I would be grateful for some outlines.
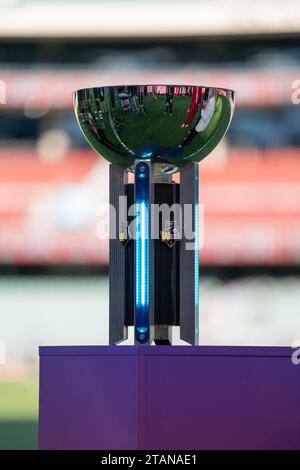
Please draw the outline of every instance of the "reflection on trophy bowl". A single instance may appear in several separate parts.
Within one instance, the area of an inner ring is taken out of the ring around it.
[[[88,88],[79,90],[74,93],[74,106],[78,122],[83,133],[90,144],[100,155],[110,162],[130,169],[136,160],[146,159],[159,164],[160,169],[168,174],[176,171],[185,164],[202,160],[216,147],[228,129],[234,110],[234,92],[228,89],[199,86],[177,85],[138,85],[136,86],[115,86]]]

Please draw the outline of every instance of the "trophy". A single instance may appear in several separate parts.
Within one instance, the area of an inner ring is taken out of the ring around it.
[[[197,345],[199,336],[199,277],[198,162],[205,158],[218,144],[228,129],[234,111],[234,92],[229,89],[200,86],[178,85],[130,85],[87,88],[74,92],[74,109],[80,127],[87,140],[97,153],[109,162],[110,237],[109,244],[109,341],[111,345],[119,343],[128,338],[128,327],[134,326],[135,345],[172,344],[172,327],[180,326],[180,338],[189,344]]]

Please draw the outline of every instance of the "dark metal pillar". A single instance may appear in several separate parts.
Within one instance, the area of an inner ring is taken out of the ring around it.
[[[197,345],[199,341],[199,251],[198,246],[199,242],[198,213],[199,204],[198,197],[198,187],[199,183],[197,163],[192,163],[183,167],[180,171],[180,202],[182,210],[182,239],[180,242],[180,338],[185,341],[193,345]],[[187,233],[189,225],[192,233]]]
[[[109,164],[109,204],[110,202],[109,239],[109,344],[112,345],[120,342],[126,339],[128,334],[125,324],[125,258],[126,254],[124,245],[120,242],[119,237],[120,232],[127,223],[127,211],[120,211],[119,196],[125,196],[125,185],[127,177],[127,172],[121,167],[114,164]]]

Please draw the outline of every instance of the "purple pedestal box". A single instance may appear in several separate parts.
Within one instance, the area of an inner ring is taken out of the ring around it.
[[[300,368],[291,363],[291,348],[273,347],[214,347],[168,346],[146,347],[122,346],[78,346],[74,347],[40,347],[40,392],[39,449],[164,449],[300,449]]]

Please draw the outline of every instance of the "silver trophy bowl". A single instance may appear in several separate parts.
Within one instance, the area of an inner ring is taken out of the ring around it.
[[[154,165],[166,173],[172,173],[188,163],[201,161],[216,147],[228,129],[234,110],[234,92],[228,89],[200,86],[178,85],[167,85],[139,85],[96,87],[78,90],[74,94],[74,103],[75,113],[80,127],[87,140],[97,153],[110,162],[132,170],[135,161],[144,159],[161,165]]]

